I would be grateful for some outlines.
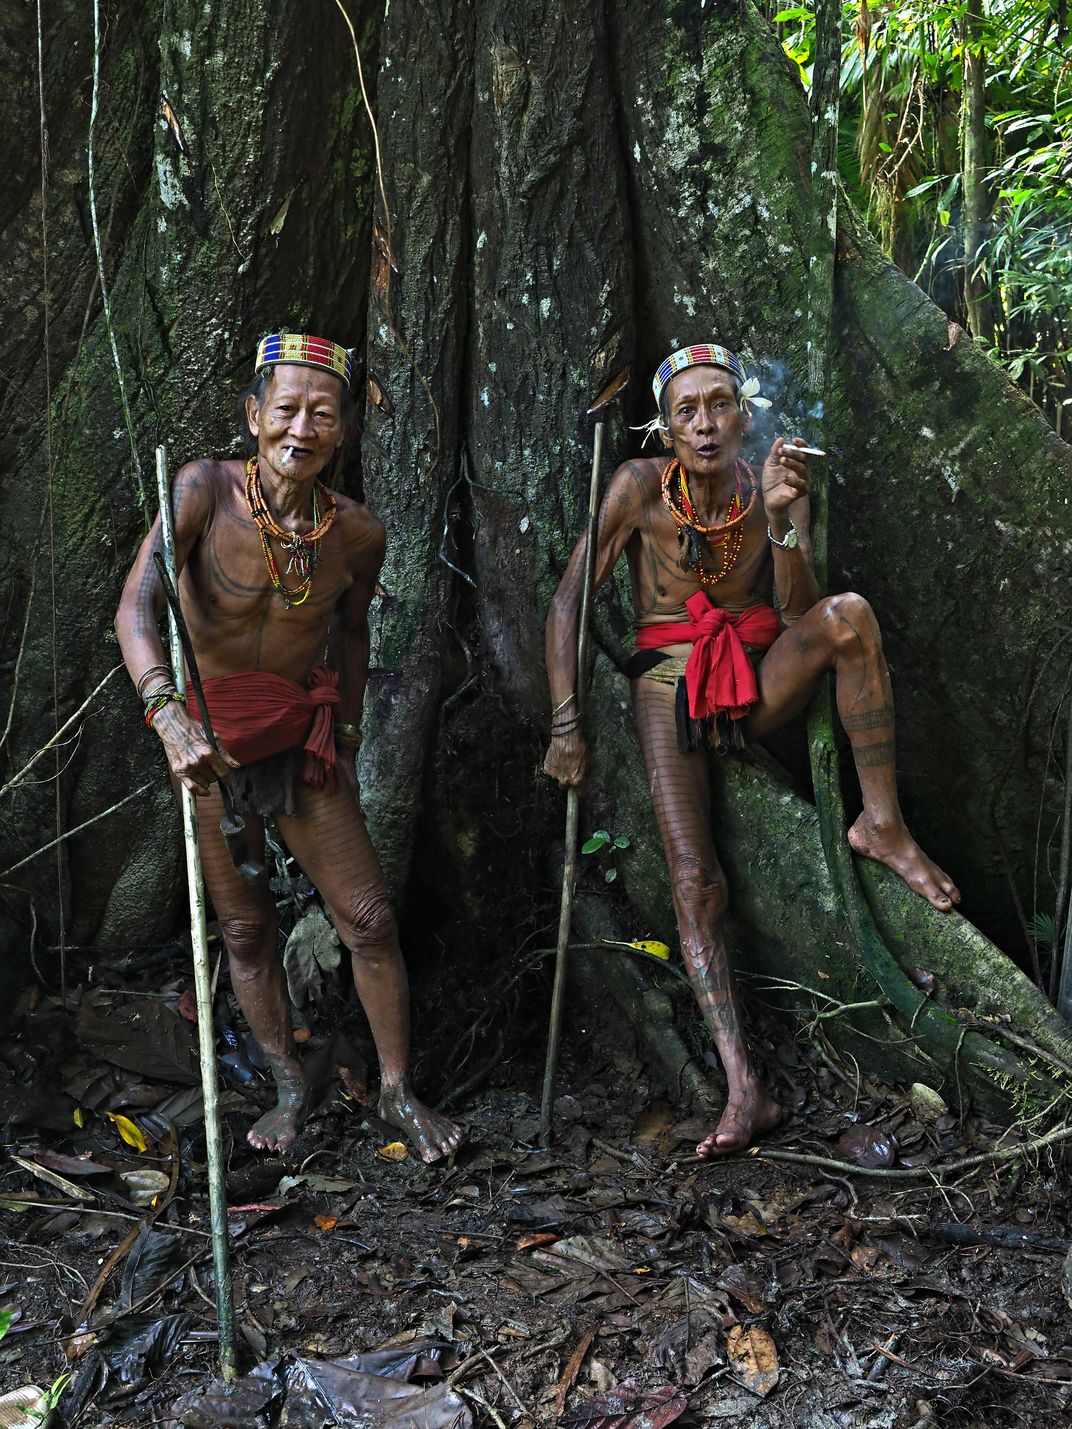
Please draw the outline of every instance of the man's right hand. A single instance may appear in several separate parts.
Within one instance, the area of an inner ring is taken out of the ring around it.
[[[162,739],[170,768],[175,778],[197,797],[208,795],[212,784],[241,766],[223,749],[218,755],[210,744],[200,723],[191,718],[181,701],[172,700],[161,708],[152,721],[152,728]]]
[[[588,753],[585,741],[578,729],[566,735],[552,738],[543,765],[544,772],[565,788],[576,788],[583,791],[588,771]]]

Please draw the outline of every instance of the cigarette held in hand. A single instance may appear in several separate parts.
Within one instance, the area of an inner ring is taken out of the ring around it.
[[[804,445],[804,446],[795,445],[787,441],[783,448],[783,452],[787,450],[797,455],[821,457],[826,456],[826,452],[816,447]]]

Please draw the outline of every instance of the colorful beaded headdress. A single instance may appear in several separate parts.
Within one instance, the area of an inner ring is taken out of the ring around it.
[[[772,403],[760,395],[759,379],[747,377],[741,360],[732,351],[718,344],[696,344],[677,350],[661,363],[653,379],[652,385],[657,405],[666,386],[674,376],[692,366],[713,365],[724,368],[732,374],[738,385],[741,406],[747,411],[751,403],[768,408]],[[660,430],[667,431],[660,406],[657,415],[649,422],[633,429],[645,431],[645,440]]]
[[[686,347],[672,353],[658,368],[652,384],[657,405],[660,400],[662,390],[674,375],[693,366],[702,365],[714,365],[728,369],[742,386],[745,380],[743,365],[735,354],[724,346],[713,344],[698,344]]]
[[[324,338],[303,334],[285,332],[265,336],[258,344],[254,371],[259,374],[268,367],[284,363],[316,367],[334,373],[349,387],[352,362],[351,352],[338,344]]]

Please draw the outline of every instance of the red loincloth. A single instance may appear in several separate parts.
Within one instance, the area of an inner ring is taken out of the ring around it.
[[[694,647],[686,666],[685,677],[691,718],[702,719],[725,713],[733,720],[741,719],[759,699],[754,668],[744,648],[744,642],[759,650],[767,650],[781,632],[781,622],[772,605],[762,603],[735,614],[712,604],[706,592],[700,590],[686,601],[689,623],[665,623],[637,627],[636,636],[638,649],[654,649],[677,643],[691,642]]]
[[[215,733],[222,747],[244,766],[302,745],[306,752],[303,783],[333,795],[336,785],[333,708],[339,704],[338,673],[323,666],[312,669],[305,687],[283,677],[267,673],[253,672],[213,678],[202,682]],[[188,693],[188,708],[193,717],[200,719],[200,707],[192,690]]]

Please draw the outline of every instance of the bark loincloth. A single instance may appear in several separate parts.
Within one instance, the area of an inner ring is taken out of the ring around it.
[[[230,774],[228,781],[238,813],[267,818],[277,816],[292,817],[296,811],[297,784],[303,751],[297,747],[242,766]]]
[[[777,613],[769,604],[756,605],[736,614],[714,605],[707,593],[701,590],[687,600],[688,623],[669,622],[637,628],[637,649],[624,668],[628,678],[647,678],[676,685],[676,710],[679,749],[688,753],[708,743],[720,752],[729,746],[744,746],[739,724],[759,698],[753,656],[764,653],[774,642],[783,629]],[[658,647],[687,642],[694,646],[689,657],[670,656]]]
[[[339,702],[338,674],[322,666],[311,671],[305,686],[272,674],[252,672],[204,680],[203,689],[214,729],[222,747],[243,766],[232,779],[233,789],[258,802],[279,798],[290,805],[271,810],[285,814],[294,810],[294,776],[300,756],[304,753],[303,783],[333,795],[337,787],[333,711]],[[187,700],[192,717],[200,718],[199,704],[191,691]],[[251,805],[246,811],[257,813],[264,811]],[[285,768],[288,757],[292,769]]]

